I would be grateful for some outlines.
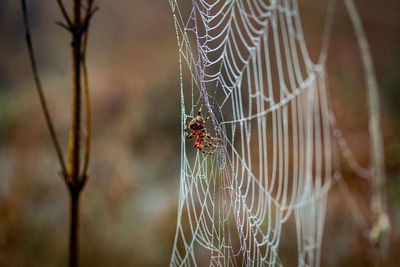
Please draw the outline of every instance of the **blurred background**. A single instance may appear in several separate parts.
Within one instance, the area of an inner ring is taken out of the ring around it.
[[[129,1],[99,1],[100,10],[93,18],[89,34],[88,61],[92,108],[92,153],[89,171],[90,176],[81,198],[80,239],[80,266],[168,266],[175,233],[180,171],[180,108],[178,51],[172,15],[168,0]],[[58,174],[59,168],[34,85],[26,47],[19,0],[1,0],[0,8],[0,266],[67,266],[69,196],[66,187]],[[371,49],[380,89],[389,211],[392,228],[390,244],[384,266],[396,266],[395,256],[400,253],[400,107],[400,6],[396,0],[380,1],[356,1]],[[368,166],[369,154],[368,120],[364,79],[358,46],[342,1],[338,1],[328,59],[328,73],[332,106],[344,135],[357,160],[364,166]],[[39,70],[49,107],[62,147],[66,154],[71,112],[71,72],[70,39],[67,32],[54,23],[63,19],[55,1],[27,1],[33,39]],[[373,249],[364,235],[366,230],[355,221],[354,210],[349,208],[341,190],[336,185],[329,196],[323,250],[322,266],[372,266]],[[300,8],[307,45],[313,60],[318,58],[325,13],[324,8],[326,1],[304,1]],[[343,167],[344,177],[360,213],[370,225],[370,207],[371,187],[367,181],[352,174],[344,162]],[[296,262],[296,246],[284,244],[281,252]]]

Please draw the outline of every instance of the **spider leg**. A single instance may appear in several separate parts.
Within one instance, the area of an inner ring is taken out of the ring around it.
[[[208,145],[214,148],[216,148],[221,147],[219,145],[215,145],[214,143],[207,141],[204,139],[201,140],[206,144],[205,147]]]
[[[199,144],[198,148],[200,151],[201,152],[205,154],[211,154],[215,151],[205,151],[202,149],[203,147],[201,143],[201,140],[200,142],[200,146]],[[208,145],[203,146],[205,147]]]
[[[199,138],[201,138],[201,142],[205,145],[204,146],[200,145],[199,150],[203,153],[207,154],[211,154],[215,152],[215,150],[209,151],[205,151],[201,148],[209,146],[213,148],[217,148],[221,146],[219,146],[214,144],[213,143],[206,140],[205,139],[206,135],[204,135]]]
[[[189,132],[187,131],[189,131],[188,127],[188,123],[187,122],[184,129],[185,133],[185,136],[189,139],[193,136],[189,137]],[[192,133],[191,136],[193,133],[192,131]]]
[[[195,148],[198,148],[201,144],[201,139],[199,136],[196,140],[196,141],[194,145]]]
[[[196,141],[194,145],[194,147],[199,149],[199,151],[205,154],[212,154],[213,152],[204,151],[203,148],[203,147],[207,147],[207,145],[204,146],[202,145],[202,141],[205,141],[199,136]]]
[[[205,151],[200,148],[199,149],[200,151],[205,154],[213,154],[214,151],[210,151],[209,153],[209,151]]]
[[[202,141],[202,142],[206,144],[205,146],[209,145],[210,146],[214,148],[217,148],[222,147],[218,144],[216,144],[212,141],[213,140],[209,141],[205,139],[207,136],[208,135],[205,135],[201,137]]]
[[[202,109],[202,108],[201,106],[198,112],[197,116],[200,116]]]
[[[196,135],[194,131],[189,135],[187,131],[186,133],[186,137],[189,139],[190,139]]]
[[[204,118],[202,122],[203,124],[206,123],[206,121],[210,119],[210,116],[209,116],[205,119]]]
[[[207,138],[210,139],[212,141],[219,141],[217,142],[221,141],[221,139],[214,137],[212,137],[205,131],[202,132],[202,136],[203,138]]]
[[[214,137],[209,136],[211,135],[206,134],[206,137],[214,141],[221,141],[221,139]]]

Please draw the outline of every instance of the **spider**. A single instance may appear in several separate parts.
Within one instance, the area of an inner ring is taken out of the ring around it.
[[[216,150],[210,151],[205,151],[202,149],[208,146],[215,148],[216,148],[220,147],[212,142],[217,141],[221,140],[220,139],[213,137],[210,136],[207,132],[204,125],[206,122],[210,117],[209,115],[206,119],[204,119],[200,116],[202,108],[200,106],[200,108],[196,117],[186,124],[185,129],[185,134],[188,139],[190,139],[195,136],[197,136],[196,143],[195,141],[194,147],[199,149],[202,153],[207,154],[211,154]],[[206,138],[210,140],[206,140],[206,139]],[[191,131],[190,133],[188,132]]]

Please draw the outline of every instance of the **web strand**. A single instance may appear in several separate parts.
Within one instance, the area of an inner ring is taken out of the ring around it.
[[[182,116],[181,125],[183,130],[189,118],[193,118],[201,106],[212,117],[205,126],[221,140],[221,144],[213,154],[205,155],[195,150],[182,133],[181,176],[176,235],[170,265],[175,266],[272,266],[280,265],[279,246],[283,229],[290,218],[294,220],[297,236],[298,266],[319,266],[328,192],[336,180],[332,147],[331,125],[334,120],[328,104],[325,67],[327,49],[331,29],[332,9],[334,5],[330,2],[320,58],[317,64],[311,61],[305,44],[297,0],[269,1],[246,0],[218,1],[194,0],[189,4],[170,0],[176,30],[179,52]],[[353,168],[364,175],[367,171],[360,167],[347,149],[346,143],[341,139],[341,148],[347,151],[346,156]],[[184,9],[184,4],[190,5],[188,10]]]

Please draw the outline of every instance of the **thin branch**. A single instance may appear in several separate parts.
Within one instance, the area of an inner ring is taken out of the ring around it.
[[[79,196],[82,188],[80,188],[81,183],[80,174],[81,128],[81,71],[82,49],[82,33],[83,35],[81,20],[81,0],[74,0],[73,7],[73,13],[71,30],[72,40],[72,53],[73,83],[72,123],[70,131],[68,158],[68,164],[67,168],[71,202],[71,206],[69,252],[69,266],[74,267],[78,266],[79,244]]]
[[[87,24],[89,23],[89,21],[98,10],[100,10],[100,7],[96,6],[92,8],[91,8],[89,13],[87,14],[86,21],[86,26],[87,28]]]
[[[67,13],[63,3],[62,0],[57,0],[58,4],[63,15],[69,27],[73,26],[72,25],[71,21]]]
[[[60,163],[62,170],[62,175],[69,189],[71,200],[70,229],[69,250],[69,267],[75,267],[78,265],[79,223],[79,196],[88,179],[87,171],[90,157],[91,129],[91,109],[89,91],[88,73],[86,62],[86,51],[88,36],[88,29],[90,20],[93,15],[98,9],[98,7],[93,8],[94,0],[87,0],[87,5],[85,8],[83,20],[81,16],[82,0],[74,0],[73,7],[72,19],[69,17],[61,0],[57,0],[62,13],[66,22],[56,22],[56,24],[69,31],[72,36],[73,85],[72,123],[69,140],[68,165],[65,164],[63,156],[51,119],[44,96],[36,65],[30,33],[25,0],[21,0],[26,37],[27,44],[34,77],[41,104],[46,120]],[[85,92],[86,110],[86,132],[84,158],[82,175],[80,175],[81,129],[81,94],[82,84],[81,75]]]
[[[69,32],[73,31],[71,30],[73,29],[69,26],[63,23],[64,22],[57,21],[56,24],[57,25],[61,27]]]
[[[86,28],[86,30],[83,42],[82,57],[82,62],[83,74],[85,94],[86,106],[86,130],[85,147],[84,162],[82,176],[82,180],[81,182],[83,186],[86,183],[88,166],[90,155],[91,131],[91,109],[89,89],[88,76],[86,60],[86,52],[88,36],[88,28]]]
[[[86,31],[89,25],[90,20],[93,15],[99,10],[99,7],[93,5],[94,1],[93,0],[89,0],[88,5],[86,9],[86,13],[83,22],[83,30]]]
[[[72,48],[73,88],[73,96],[72,123],[69,140],[68,163],[67,169],[69,182],[71,187],[78,186],[79,182],[80,164],[80,158],[81,116],[81,59],[82,53],[81,49],[82,41],[81,20],[81,14],[80,10],[81,4],[81,0],[74,0],[73,15]]]
[[[66,167],[63,156],[53,125],[47,106],[40,79],[38,74],[37,67],[32,44],[28,18],[26,6],[26,0],[21,0],[25,33],[26,41],[28,49],[31,66],[35,82],[41,105],[52,140],[56,151],[61,168],[63,178],[66,179]]]
[[[86,60],[86,56],[89,28],[90,19],[93,15],[99,8],[93,6],[94,0],[89,0],[86,9],[86,14],[84,20],[83,26],[84,36],[82,48],[82,60],[81,64],[82,64],[84,84],[86,105],[86,134],[85,143],[84,162],[83,169],[79,186],[79,191],[82,190],[86,183],[88,178],[87,170],[90,157],[91,133],[91,109],[89,89],[88,76]]]

